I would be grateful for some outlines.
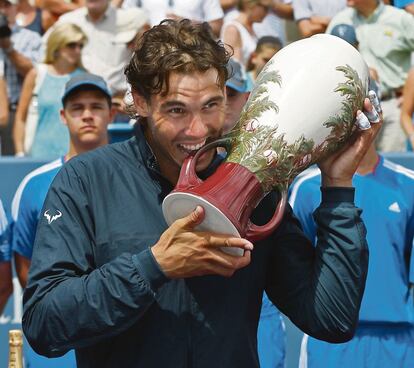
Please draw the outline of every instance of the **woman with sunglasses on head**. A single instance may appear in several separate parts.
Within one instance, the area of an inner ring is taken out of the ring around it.
[[[63,155],[68,149],[68,131],[60,120],[61,98],[66,82],[75,74],[84,71],[81,60],[81,54],[83,46],[86,41],[86,36],[78,26],[71,24],[61,24],[55,28],[49,37],[46,45],[45,60],[43,64],[39,64],[27,74],[25,78],[19,103],[17,108],[13,136],[17,156],[25,155],[49,160]],[[26,135],[31,134],[30,129],[26,125],[29,109],[33,96],[37,99],[38,118],[32,144],[28,144]]]
[[[225,44],[233,49],[233,58],[240,62],[245,67],[246,67],[251,54],[255,50],[257,42],[257,36],[253,29],[253,24],[256,23],[262,22],[269,10],[271,4],[271,0],[238,0],[238,9],[239,13],[236,18],[225,23],[222,28],[221,38]]]

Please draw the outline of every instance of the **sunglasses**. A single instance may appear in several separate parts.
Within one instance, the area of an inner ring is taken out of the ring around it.
[[[69,42],[71,43],[67,43],[65,46],[71,49],[75,49],[79,47],[81,49],[83,49],[84,45],[83,43],[73,42]]]

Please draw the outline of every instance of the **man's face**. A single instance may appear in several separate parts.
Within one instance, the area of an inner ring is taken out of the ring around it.
[[[15,23],[15,20],[17,12],[17,6],[12,4],[9,2],[4,0],[0,0],[0,13],[4,14],[7,18],[9,24],[12,25]]]
[[[255,5],[249,9],[249,15],[252,22],[256,22],[258,23],[262,22],[266,15],[267,15],[269,8],[266,6],[259,4],[257,4]]]
[[[235,125],[239,119],[242,110],[248,98],[249,93],[243,93],[239,92],[232,88],[226,86],[226,93],[227,97],[226,102],[226,115],[224,129],[224,133],[228,133]]]
[[[355,8],[358,10],[361,6],[363,7],[369,3],[373,2],[373,0],[347,0],[347,6]]]
[[[74,91],[73,94],[68,96],[64,109],[60,111],[63,122],[67,125],[70,135],[71,141],[75,146],[84,150],[91,149],[107,143],[107,127],[113,118],[113,113],[104,94],[97,90],[87,90],[83,91]]]
[[[148,123],[145,132],[146,138],[156,157],[162,172],[170,181],[175,181],[178,177],[180,168],[185,158],[194,153],[207,143],[222,135],[225,113],[225,96],[224,89],[217,84],[217,70],[211,69],[203,73],[197,72],[187,74],[171,73],[169,79],[169,90],[167,95],[160,94],[152,95],[149,101],[134,93],[134,100],[137,111],[141,116],[147,117]],[[205,169],[213,159],[216,150],[212,149],[201,156],[197,164],[197,171]]]
[[[86,0],[85,4],[87,9],[89,13],[98,14],[103,14],[106,10],[109,4],[109,0]]]
[[[254,66],[257,73],[258,75],[263,68],[266,64],[275,54],[278,50],[272,47],[265,47],[259,52],[253,52],[251,61]]]

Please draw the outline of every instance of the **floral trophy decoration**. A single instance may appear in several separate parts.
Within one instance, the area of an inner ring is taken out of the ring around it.
[[[264,67],[234,129],[226,136],[201,148],[195,155],[186,159],[182,167],[179,180],[174,191],[167,196],[163,203],[163,212],[168,224],[187,215],[199,204],[205,209],[205,219],[197,228],[201,230],[245,237],[252,241],[260,240],[273,232],[282,219],[286,202],[288,185],[303,170],[341,148],[356,129],[354,123],[357,111],[362,108],[368,87],[368,68],[358,51],[346,42],[337,37],[329,35],[318,35],[293,43],[279,51]],[[225,146],[228,154],[212,176],[203,181],[195,174],[195,166],[198,158],[203,152],[218,146]],[[270,191],[279,191],[280,199],[272,219],[265,225],[259,227],[250,221],[251,212]],[[233,254],[242,254],[242,250],[225,248]]]

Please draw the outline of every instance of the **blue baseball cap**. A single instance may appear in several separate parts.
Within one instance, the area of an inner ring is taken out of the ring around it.
[[[107,85],[107,84],[103,78],[97,75],[90,73],[81,73],[74,76],[66,83],[64,92],[62,98],[62,104],[64,105],[66,100],[69,96],[71,94],[77,90],[81,89],[84,90],[88,90],[88,86],[91,89],[96,89],[100,91],[111,101],[112,95]]]
[[[230,59],[227,65],[227,69],[229,78],[226,82],[226,86],[235,90],[238,92],[242,93],[251,92],[251,85],[248,81],[247,77],[242,65],[237,61],[233,59]]]
[[[335,26],[331,30],[330,34],[341,38],[346,41],[353,46],[356,47],[358,46],[358,42],[356,34],[354,27],[348,24],[339,24]]]

